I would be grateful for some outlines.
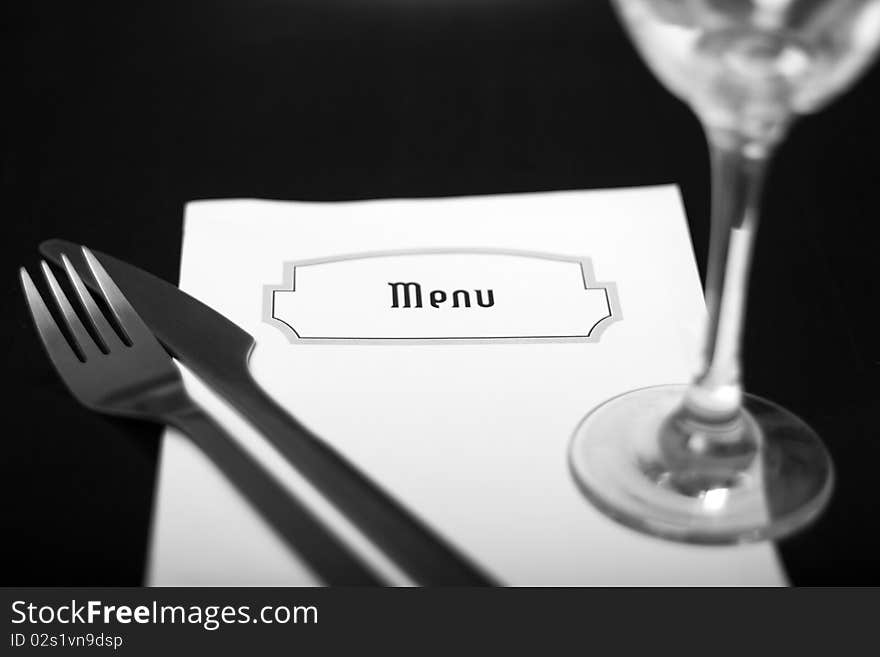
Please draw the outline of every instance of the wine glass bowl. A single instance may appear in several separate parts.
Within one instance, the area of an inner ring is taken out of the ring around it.
[[[772,143],[779,140],[792,116],[816,111],[848,87],[871,62],[880,42],[880,3],[876,0],[616,0],[617,9],[648,66],[670,91],[691,105],[705,125]]]
[[[758,209],[767,162],[795,116],[817,110],[851,85],[873,60],[880,46],[880,0],[613,0],[619,14],[647,65],[670,91],[691,106],[704,128],[710,148],[712,176],[711,232],[706,287],[708,322],[700,366],[690,385],[664,385],[630,392],[609,400],[588,414],[577,428],[570,449],[570,467],[582,491],[599,509],[632,528],[679,541],[721,544],[780,538],[800,529],[821,514],[833,490],[834,469],[824,444],[808,425],[787,410],[742,390],[740,347],[753,242],[758,223]]]

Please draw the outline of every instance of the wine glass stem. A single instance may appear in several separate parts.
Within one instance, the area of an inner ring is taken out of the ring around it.
[[[694,416],[706,422],[727,422],[739,414],[742,398],[740,379],[740,350],[753,242],[758,223],[758,209],[770,146],[749,141],[729,132],[708,128],[707,133],[710,149],[712,175],[710,244],[705,296],[708,312],[708,323],[700,368],[685,397],[685,407]]]

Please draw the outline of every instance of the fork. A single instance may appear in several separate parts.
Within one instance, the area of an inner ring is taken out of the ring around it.
[[[22,286],[35,326],[50,360],[68,389],[82,405],[104,414],[157,421],[181,430],[206,454],[285,541],[310,564],[316,573],[328,584],[351,585],[382,584],[375,575],[300,502],[233,440],[187,393],[178,367],[154,336],[92,253],[83,246],[83,255],[120,334],[111,325],[67,257],[63,256],[63,267],[92,329],[90,335],[46,262],[41,260],[42,273],[71,338],[70,343],[51,314],[38,289],[24,267],[19,271]]]

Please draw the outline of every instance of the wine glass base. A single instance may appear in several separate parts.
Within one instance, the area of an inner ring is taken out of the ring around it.
[[[683,542],[706,544],[729,544],[781,538],[805,526],[819,515],[830,498],[834,479],[833,465],[822,442],[809,426],[790,412],[762,398],[746,394],[743,401],[745,422],[757,440],[757,452],[752,460],[724,483],[686,488],[672,484],[673,476],[660,454],[660,436],[668,418],[680,408],[687,385],[664,385],[633,391],[611,399],[589,413],[578,426],[571,443],[570,462],[573,474],[582,491],[600,510],[625,525],[646,533]]]

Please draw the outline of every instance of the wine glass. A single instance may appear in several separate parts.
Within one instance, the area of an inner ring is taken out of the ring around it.
[[[701,365],[690,385],[662,385],[629,392],[605,402],[585,417],[573,436],[570,454],[571,469],[584,494],[602,510],[625,524],[648,533],[686,542],[723,544],[778,538],[801,528],[819,514],[830,497],[835,471],[819,437],[798,417],[771,402],[743,393],[740,381],[740,345],[752,244],[758,220],[758,205],[766,163],[797,114],[813,112],[848,87],[871,62],[880,44],[880,0],[614,0],[615,7],[646,63],[667,88],[690,105],[704,126],[711,153],[712,183],[711,232],[706,297],[709,319]]]

